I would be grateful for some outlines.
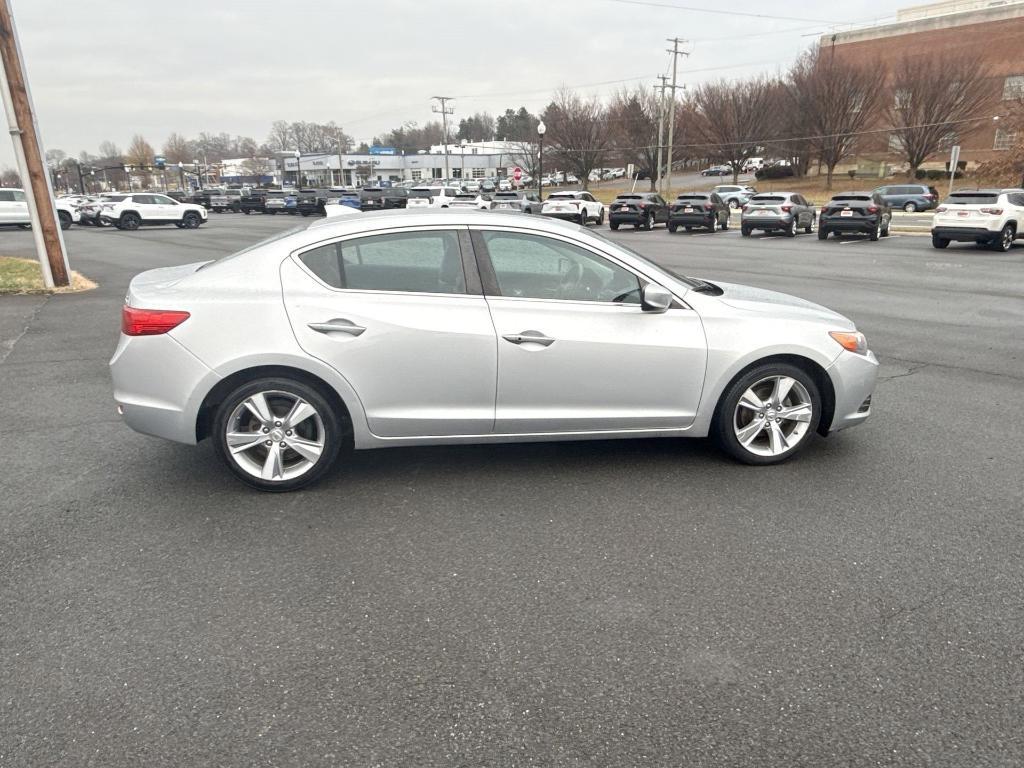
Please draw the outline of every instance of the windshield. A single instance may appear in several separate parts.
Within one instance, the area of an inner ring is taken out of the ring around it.
[[[604,241],[615,248],[626,252],[643,263],[652,266],[658,270],[671,276],[688,286],[692,288],[699,286],[699,282],[680,274],[672,269],[657,263],[630,247],[621,242],[612,241],[597,230],[588,230],[588,234],[592,235]]]
[[[495,194],[495,199],[518,199],[519,196],[518,193],[512,192],[499,192]]]
[[[428,199],[432,197],[432,192],[428,189],[412,189],[409,193],[409,198],[424,198]]]
[[[946,200],[946,204],[973,205],[998,203],[998,194],[992,193],[982,193],[974,192],[972,193],[954,193]]]

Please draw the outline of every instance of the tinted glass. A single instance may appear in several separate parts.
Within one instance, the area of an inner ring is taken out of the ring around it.
[[[14,192],[10,190],[0,190],[0,202],[10,202],[15,200]]]
[[[134,203],[139,204],[154,204],[154,196],[146,194],[147,195],[134,195],[132,199]]]
[[[679,195],[676,199],[677,201],[686,202],[703,202],[709,199],[709,195]]]
[[[992,193],[964,192],[962,193],[954,193],[947,199],[946,203],[951,204],[956,204],[973,205],[994,203],[998,202],[998,194]]]
[[[870,201],[872,198],[868,195],[837,195],[832,198],[833,201]]]
[[[630,272],[600,257],[574,245],[543,236],[506,232],[483,232],[501,296],[528,298],[585,301],[617,302],[635,304],[640,302],[640,280]]]
[[[428,199],[431,198],[432,194],[430,190],[411,189],[409,193],[409,198],[424,198]]]
[[[161,195],[152,196],[156,203],[164,205],[173,205],[177,202],[168,197]]]
[[[762,195],[758,195],[750,199],[752,203],[781,203],[786,201],[786,197],[780,196]]]
[[[465,281],[457,233],[450,231],[434,231],[370,236],[326,245],[303,253],[300,257],[304,264],[323,281],[332,287],[344,289],[434,293],[465,293]]]
[[[621,200],[640,200],[644,199],[643,196],[635,194],[623,194],[616,197],[616,199]]]

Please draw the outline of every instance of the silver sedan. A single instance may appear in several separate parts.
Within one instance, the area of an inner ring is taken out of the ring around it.
[[[852,321],[825,308],[781,293],[678,275],[588,229],[547,219],[476,211],[430,210],[361,214],[317,221],[220,260],[147,271],[132,280],[123,310],[122,331],[111,365],[117,408],[136,431],[191,445],[209,437],[235,476],[265,491],[298,489],[323,476],[347,450],[397,446],[647,437],[711,437],[727,453],[746,464],[774,464],[790,458],[820,436],[861,423],[869,416],[878,363]]]

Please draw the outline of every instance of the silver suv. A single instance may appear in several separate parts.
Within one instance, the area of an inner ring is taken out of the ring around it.
[[[787,236],[794,237],[799,228],[808,234],[812,233],[816,220],[816,209],[799,194],[787,192],[773,192],[753,195],[742,208],[741,219],[741,235],[748,236],[755,230],[761,230],[765,232],[780,231]]]
[[[757,190],[753,186],[741,185],[722,184],[714,187],[712,191],[720,196],[727,205],[733,209],[738,209],[748,201],[751,196],[757,194]]]

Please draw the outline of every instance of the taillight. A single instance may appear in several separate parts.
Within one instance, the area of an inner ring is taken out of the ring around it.
[[[787,205],[783,205],[782,207],[781,205],[781,210],[786,213],[787,213],[791,212],[792,208],[792,206]]]
[[[742,211],[746,211],[748,209],[748,205],[744,204],[741,208]]]
[[[646,204],[641,202],[641,203],[637,204],[640,209],[644,209],[646,206]]]
[[[876,206],[868,206],[866,210],[867,210],[868,213],[877,213],[880,209]]]
[[[181,311],[138,309],[124,304],[122,311],[121,332],[129,336],[137,336],[158,335],[166,333],[175,328],[189,318],[190,313]]]
[[[932,194],[927,194],[923,196],[928,200],[934,200],[936,196]]]
[[[713,204],[707,202],[704,206],[705,209],[709,211],[713,210]]]
[[[992,215],[1000,215],[1003,213],[1003,209],[999,208],[981,208],[979,212]]]
[[[827,213],[828,211],[828,207],[826,206],[822,206],[820,213]]]

